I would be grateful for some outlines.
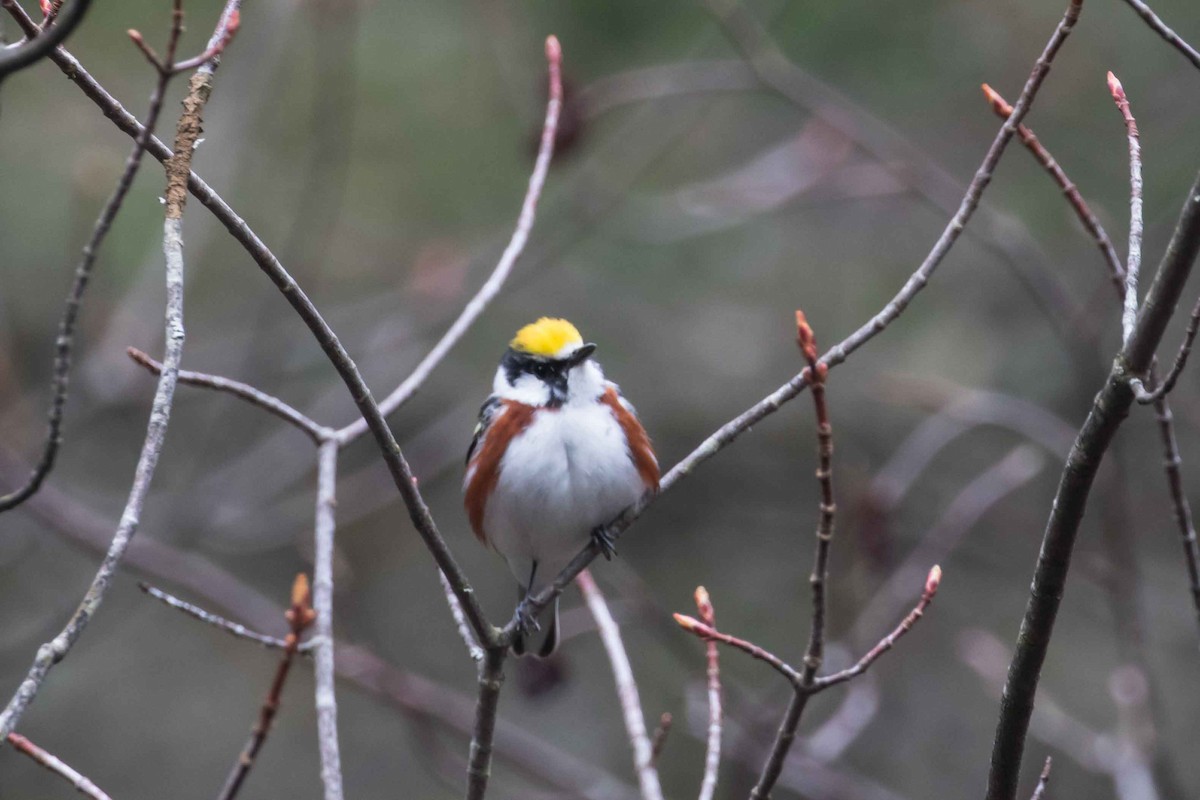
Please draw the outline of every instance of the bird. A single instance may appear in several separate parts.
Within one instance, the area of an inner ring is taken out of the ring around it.
[[[558,644],[558,599],[540,642],[526,641],[542,628],[528,609],[528,600],[549,584],[591,540],[609,560],[616,550],[604,526],[646,494],[658,491],[660,472],[653,446],[635,410],[593,357],[597,345],[585,342],[576,327],[565,319],[542,317],[518,330],[499,362],[491,393],[482,406],[467,454],[463,485],[464,505],[475,537],[497,552],[518,580],[517,630],[512,645],[513,654],[549,657]]]

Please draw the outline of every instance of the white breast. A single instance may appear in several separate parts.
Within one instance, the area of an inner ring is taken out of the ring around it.
[[[505,557],[520,583],[527,584],[533,561],[538,562],[535,590],[551,580],[588,541],[592,529],[609,521],[640,497],[645,488],[629,454],[623,432],[608,406],[593,401],[582,403],[569,403],[557,409],[541,409],[531,424],[511,442],[500,466],[499,481],[485,508],[484,527],[490,542]]]

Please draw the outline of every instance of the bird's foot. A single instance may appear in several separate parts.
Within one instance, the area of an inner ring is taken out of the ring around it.
[[[514,620],[518,634],[524,636],[540,630],[540,624],[537,620],[528,596],[517,604],[514,614]]]
[[[617,551],[615,547],[615,537],[607,530],[606,526],[600,526],[592,530],[591,535],[591,539],[605,559],[611,561],[613,556],[617,555]]]

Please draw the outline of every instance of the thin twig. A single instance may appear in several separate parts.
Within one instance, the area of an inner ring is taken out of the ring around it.
[[[1073,28],[1081,10],[1082,0],[1072,0],[1037,61],[1009,117],[997,133],[957,210],[922,263],[890,301],[866,323],[822,356],[821,363],[830,369],[842,363],[854,352],[887,328],[902,313],[925,286],[957,240],[974,213],[1004,151],[1035,98],[1055,57]],[[807,388],[809,371],[806,369],[731,421],[722,426],[663,476],[658,493],[646,495],[606,527],[606,532],[616,539],[657,499],[696,468]],[[590,544],[546,587],[529,601],[531,611],[541,610],[557,597],[581,570],[587,567],[600,551]],[[505,636],[511,636],[515,624],[511,621],[505,629]]]
[[[720,631],[692,617],[677,613],[672,615],[676,622],[684,631],[692,634],[706,641],[715,641],[735,648],[767,664],[777,671],[794,686],[799,686],[801,682],[801,673],[772,653],[753,643]]]
[[[200,621],[224,631],[238,638],[257,643],[270,649],[283,649],[288,643],[283,639],[266,635],[250,629],[239,623],[234,622],[194,604],[187,602],[143,581],[139,581],[138,586],[144,593],[166,605]],[[310,651],[314,645],[310,640],[298,645],[298,652],[304,653]]]
[[[1069,570],[1072,551],[1095,475],[1107,449],[1135,398],[1129,379],[1148,370],[1200,248],[1200,174],[1183,204],[1179,221],[1128,341],[1115,359],[1104,387],[1097,395],[1065,465],[1045,533],[1019,637],[1006,682],[995,738],[986,800],[1014,800],[1025,741],[1041,668],[1046,656]]]
[[[1198,298],[1192,310],[1184,337],[1171,368],[1161,384],[1152,390],[1148,390],[1138,378],[1133,381],[1137,402],[1141,404],[1149,404],[1157,402],[1171,392],[1187,362],[1198,330],[1200,330],[1200,298]]]
[[[47,432],[40,459],[23,486],[12,492],[0,497],[0,512],[14,508],[36,493],[53,468],[62,439],[62,422],[66,401],[73,350],[75,329],[84,294],[89,283],[97,254],[125,200],[139,169],[153,131],[157,124],[170,76],[159,70],[150,98],[145,126],[137,137],[115,188],[98,217],[75,270],[74,279],[63,308],[55,344],[55,356],[52,376],[50,406],[47,417]],[[174,53],[181,31],[180,21],[174,17],[168,47]]]
[[[550,36],[545,43],[549,77],[549,97],[536,161],[513,235],[490,276],[438,342],[404,381],[379,404],[381,414],[389,416],[411,398],[452,348],[457,344],[500,291],[524,248],[535,221],[538,203],[550,167],[562,104],[562,82],[561,75],[562,49],[556,37]],[[367,424],[361,417],[340,430],[337,435],[347,444],[367,432]]]
[[[1075,185],[1058,162],[1043,145],[1031,129],[1023,124],[1016,129],[1024,145],[1060,188],[1080,221],[1096,243],[1110,270],[1110,276],[1122,298],[1125,293],[1125,268],[1110,238],[1098,218],[1091,210]],[[1004,119],[1011,116],[1013,109],[1001,95],[986,83],[982,87],[986,97],[997,115]]]
[[[165,356],[132,486],[120,521],[102,563],[82,601],[61,632],[51,641],[40,647],[27,676],[0,715],[0,737],[13,731],[23,713],[33,701],[51,668],[63,659],[80,636],[101,604],[140,521],[141,511],[161,453],[170,416],[185,336],[183,321],[183,265],[180,227],[183,204],[168,207],[164,227],[164,246],[167,292],[166,315]],[[179,138],[191,124],[198,130],[203,101],[190,92],[178,126]],[[192,153],[190,146],[178,161],[174,174],[181,173],[186,178]],[[174,26],[181,25],[181,15],[174,14]],[[168,191],[174,181],[169,170]],[[177,42],[178,35],[173,33],[171,40]]]
[[[670,733],[673,722],[673,716],[668,712],[663,712],[658,725],[653,733],[651,737],[651,763],[657,765],[660,757]]]
[[[334,583],[333,572],[338,444],[335,439],[327,439],[320,444],[318,455],[318,483],[315,519],[314,603],[316,616],[315,647],[315,701],[322,780],[325,800],[341,800],[343,793],[337,726],[333,623],[333,605]]]
[[[0,52],[0,84],[8,76],[32,65],[59,46],[81,22],[90,7],[92,0],[74,0],[66,13],[58,15],[57,21],[45,30],[33,35],[22,45]],[[16,0],[2,0],[1,4],[7,9],[18,5]]]
[[[1176,49],[1196,67],[1200,69],[1200,53],[1166,25],[1148,5],[1141,0],[1124,0],[1149,26],[1153,30]]]
[[[245,383],[216,375],[180,369],[178,379],[180,383],[227,393],[246,401],[282,419],[300,430],[316,443],[320,442],[332,432],[280,399]],[[127,347],[127,354],[135,362],[154,374],[161,374],[162,364],[135,347]]]
[[[709,718],[706,747],[705,767],[697,800],[712,800],[717,783],[721,756],[721,747],[723,723],[723,710],[719,663],[719,649],[716,641],[710,640],[706,643],[707,681]],[[697,587],[695,594],[695,600],[700,618],[706,625],[715,628],[715,611],[708,592],[702,587]]]
[[[218,800],[233,800],[243,785],[270,731],[274,719],[280,706],[282,691],[298,648],[301,635],[317,615],[311,605],[311,596],[308,581],[304,573],[299,573],[292,587],[291,604],[285,616],[291,630],[287,636],[284,651],[250,737],[237,759],[218,796]]]
[[[835,673],[815,679],[812,683],[814,690],[821,690],[849,680],[863,673],[882,655],[893,647],[900,638],[911,630],[932,601],[939,587],[942,574],[941,568],[935,564],[931,569],[926,579],[921,597],[918,603],[893,631],[882,639],[857,662],[850,667]]]
[[[610,663],[628,736],[633,752],[634,767],[643,800],[662,800],[663,795],[657,769],[654,763],[652,745],[647,731],[637,685],[621,635],[619,627],[613,618],[602,593],[589,572],[585,570],[576,577],[576,582],[593,617]]]
[[[1037,785],[1031,797],[1031,800],[1043,800],[1050,777],[1052,765],[1052,758],[1047,756]]]
[[[441,585],[458,632],[464,643],[472,660],[478,663],[484,659],[484,650],[477,642],[464,614],[461,604],[444,574],[438,570],[439,580]]]
[[[1108,87],[1125,123],[1128,141],[1130,168],[1130,202],[1131,216],[1128,249],[1128,257],[1125,275],[1125,292],[1122,319],[1123,343],[1127,344],[1132,334],[1137,317],[1139,292],[1138,288],[1143,232],[1143,189],[1142,166],[1138,128],[1122,85],[1111,71],[1107,73]]]
[[[797,343],[808,366],[809,379],[817,426],[818,462],[816,473],[821,495],[812,571],[809,579],[812,595],[812,607],[809,637],[797,692],[793,695],[757,782],[750,794],[751,800],[764,800],[769,797],[782,771],[783,765],[794,741],[812,687],[823,662],[829,553],[834,531],[835,506],[832,479],[832,430],[825,397],[825,381],[829,367],[819,361],[816,339],[802,311],[796,311]]]
[[[101,790],[89,779],[57,757],[38,746],[25,737],[14,732],[10,732],[7,737],[8,743],[16,750],[28,756],[40,765],[67,781],[81,794],[94,800],[110,800],[109,796]]]

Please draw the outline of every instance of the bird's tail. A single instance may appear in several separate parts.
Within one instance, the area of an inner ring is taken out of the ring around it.
[[[531,654],[538,658],[547,658],[556,651],[559,640],[559,598],[555,598],[553,605],[553,612],[548,622],[543,621],[541,630],[525,635],[517,635],[512,642],[512,651],[517,657]]]

